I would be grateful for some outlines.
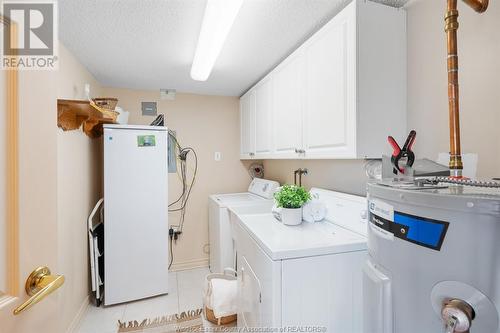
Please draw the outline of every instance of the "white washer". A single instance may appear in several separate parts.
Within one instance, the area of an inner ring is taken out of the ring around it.
[[[237,236],[238,272],[238,327],[293,327],[297,329],[301,327],[325,327],[328,332],[361,333],[363,324],[362,283],[362,268],[367,256],[366,231],[367,225],[367,207],[366,198],[320,189],[312,189],[311,193],[326,204],[328,211],[326,221],[311,223],[304,222],[298,226],[285,226],[274,218],[272,214],[237,214],[236,232]]]
[[[231,229],[229,219],[229,207],[255,206],[269,206],[270,212],[273,204],[273,194],[279,186],[278,182],[256,178],[249,184],[248,192],[241,193],[215,194],[209,196],[209,232],[210,254],[210,269],[212,273],[222,272],[225,267],[235,267],[235,251],[233,238],[231,234]]]

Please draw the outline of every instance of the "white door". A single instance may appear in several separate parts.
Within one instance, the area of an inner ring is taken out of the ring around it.
[[[241,158],[252,158],[255,154],[255,97],[255,90],[251,90],[240,99],[240,123],[241,145]]]
[[[239,305],[238,306],[238,325],[240,326],[253,328],[262,327],[261,308],[261,285],[259,279],[248,262],[245,256],[241,256],[241,263],[239,263],[240,268],[238,272],[239,285],[238,296]]]
[[[37,303],[14,315],[14,309],[21,310],[20,306],[33,298],[25,292],[25,283],[31,272],[41,265],[48,265],[54,275],[58,263],[57,248],[57,227],[56,192],[52,190],[55,186],[55,174],[56,158],[52,159],[56,149],[47,135],[47,114],[54,115],[48,110],[56,110],[56,101],[52,78],[54,74],[49,72],[27,71],[18,74],[14,71],[0,71],[0,241],[0,333],[61,332],[61,327],[57,317],[61,306],[58,288],[65,279],[56,275],[46,276],[35,285],[34,293],[44,297]],[[55,118],[50,118],[51,125],[48,131],[55,137]],[[0,14],[0,27],[7,24]],[[41,286],[46,286],[46,293],[38,293]]]
[[[271,127],[272,129],[273,101],[273,79],[272,76],[265,79],[255,88],[256,92],[256,129],[255,142],[256,140],[255,152],[258,158],[264,158],[272,152]]]
[[[305,63],[303,53],[297,52],[287,59],[275,70],[274,81],[274,101],[273,138],[276,156],[281,157],[295,158],[299,157],[298,150],[302,149],[303,96],[304,70]]]
[[[355,35],[351,34],[355,31],[355,11],[340,14],[331,21],[317,34],[304,45],[306,56],[306,89],[304,138],[307,157],[325,158],[342,157],[355,157],[355,90],[355,74],[354,70],[356,62],[355,43]]]

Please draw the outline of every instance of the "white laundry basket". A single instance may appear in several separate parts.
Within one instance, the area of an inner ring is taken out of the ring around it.
[[[217,273],[209,274],[205,277],[204,286],[203,299],[205,316],[207,320],[217,325],[227,325],[232,323],[237,320],[237,315],[235,310],[234,313],[227,313],[223,316],[219,317],[216,317],[213,310],[213,303],[214,297],[218,296],[214,294],[212,286],[212,280],[217,279],[232,281],[236,281],[236,271],[230,268],[226,268],[223,273]],[[232,301],[236,302],[236,299]]]

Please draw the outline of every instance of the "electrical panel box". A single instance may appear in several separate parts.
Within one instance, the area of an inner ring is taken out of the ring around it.
[[[156,116],[157,114],[157,103],[155,102],[141,102],[141,108],[143,117],[144,116]]]
[[[176,173],[177,171],[177,148],[175,139],[176,135],[176,132],[172,130],[169,130],[168,141],[168,172],[171,173]]]

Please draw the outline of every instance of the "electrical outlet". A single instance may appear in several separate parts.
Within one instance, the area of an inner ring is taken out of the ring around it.
[[[221,161],[222,159],[222,153],[220,152],[215,152],[214,157],[215,161]]]

